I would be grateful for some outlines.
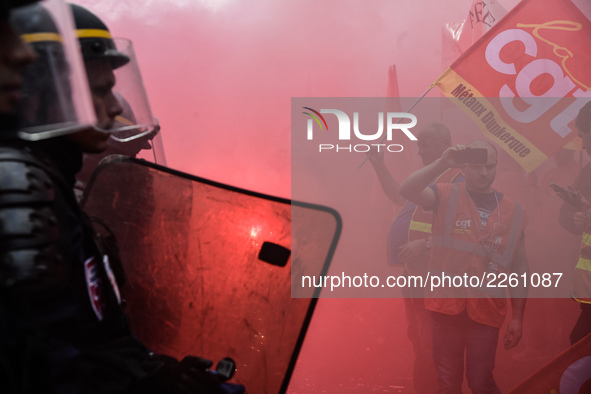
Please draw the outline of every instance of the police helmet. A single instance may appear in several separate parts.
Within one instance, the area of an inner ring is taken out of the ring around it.
[[[155,135],[159,131],[157,119],[152,114],[131,41],[123,38],[113,38],[105,23],[92,12],[84,7],[74,4],[70,4],[76,28],[76,34],[79,40],[82,56],[85,62],[90,62],[94,60],[108,60],[116,78],[116,82],[113,91],[128,114],[134,114],[128,118],[128,122],[118,122],[110,129],[104,130],[96,126],[95,130],[111,133],[113,138],[120,142],[127,142]]]
[[[110,60],[112,68],[116,69],[128,63],[131,59],[123,53],[117,50],[115,43],[108,28],[97,16],[87,9],[77,4],[69,4],[73,13],[77,36],[79,40],[82,56],[86,62],[86,60],[106,58]]]

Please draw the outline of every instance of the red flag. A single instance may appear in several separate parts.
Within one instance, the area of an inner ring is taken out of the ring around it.
[[[394,64],[388,68],[388,80],[386,97],[390,97],[393,99],[388,101],[388,105],[385,111],[394,112],[402,112],[407,110],[407,108],[402,108],[399,91],[399,86],[398,82],[396,65]],[[399,169],[410,170],[419,164],[417,163],[418,157],[409,150],[406,149],[395,155],[386,155],[384,159],[388,161],[389,168],[398,168],[397,175],[400,176],[405,176],[409,174],[400,171],[402,170]],[[396,143],[403,143],[403,137]],[[379,193],[382,193],[380,186],[379,188]]]
[[[386,97],[400,97],[398,84],[397,77],[396,65],[394,64],[389,67],[388,72],[388,83]],[[399,102],[398,103],[398,108],[395,110],[401,110]]]
[[[508,393],[509,394],[550,393],[555,394],[568,394],[591,393],[591,334],[590,334],[562,353]]]
[[[474,0],[471,6],[466,19],[460,22],[446,24],[443,35],[442,50],[442,60],[445,68],[465,52],[500,20],[508,13],[498,0]]]
[[[591,97],[591,74],[587,71],[591,60],[591,23],[571,1],[559,0],[524,0],[519,4],[441,75],[437,83],[444,94],[449,97],[479,125],[486,136],[504,149],[529,172],[534,169],[575,137],[574,120],[579,110]]]

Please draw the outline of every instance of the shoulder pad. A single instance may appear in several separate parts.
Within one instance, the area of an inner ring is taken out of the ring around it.
[[[55,183],[51,176],[52,170],[51,163],[45,161],[26,147],[8,146],[0,146],[0,288],[8,288],[18,292],[32,292],[55,287],[66,282],[66,266],[57,244],[61,235],[56,215],[52,207],[56,197]]]
[[[13,206],[11,207],[0,207],[0,247],[9,249],[26,247],[32,245],[41,245],[51,243],[59,239],[59,230],[57,224],[57,220],[52,210],[48,207],[39,207]]]
[[[55,197],[55,190],[46,164],[40,159],[35,156],[28,150],[9,147],[0,147],[0,207],[15,204],[24,204],[38,202],[46,202],[53,201]]]

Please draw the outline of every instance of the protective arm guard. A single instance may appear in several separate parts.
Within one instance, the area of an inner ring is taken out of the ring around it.
[[[51,171],[49,164],[36,157],[29,150],[12,147],[0,147],[0,287],[17,291],[32,292],[42,291],[66,283],[68,274],[63,256],[58,245],[60,234],[54,204],[56,192],[54,183],[50,175]]]

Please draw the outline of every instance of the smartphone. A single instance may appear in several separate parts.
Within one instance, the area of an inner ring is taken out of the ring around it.
[[[573,192],[555,183],[551,183],[549,186],[558,194],[556,195],[566,202],[578,208],[582,208],[582,203],[576,193]]]
[[[573,193],[567,189],[553,182],[549,186],[556,192],[561,192],[567,195],[571,195],[571,197]]]
[[[466,163],[471,164],[487,164],[487,149],[483,148],[469,148],[465,150],[455,152],[455,157],[456,161],[460,164]]]

